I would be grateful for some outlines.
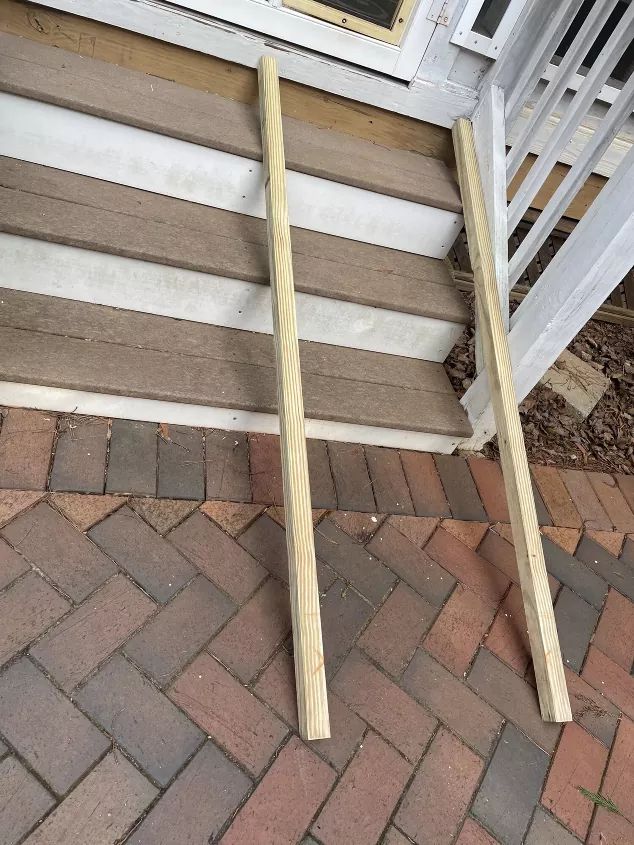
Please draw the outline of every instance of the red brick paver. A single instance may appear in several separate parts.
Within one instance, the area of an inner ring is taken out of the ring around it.
[[[375,734],[370,733],[346,770],[313,826],[313,831],[325,845],[339,845],[344,842],[354,845],[361,845],[378,840],[412,772],[412,767],[395,751]],[[376,772],[381,772],[380,781],[376,779]]]
[[[597,793],[599,789],[608,754],[607,749],[574,722],[565,726],[546,784],[542,798],[543,805],[550,810],[574,833],[584,840],[592,817],[593,803],[581,793],[580,788]]]
[[[254,447],[243,434],[211,473],[213,433],[181,432],[205,450],[208,501],[153,497],[166,489],[157,475],[158,424],[113,425],[112,485],[129,485],[119,494],[0,489],[0,797],[8,790],[15,798],[0,806],[0,842],[87,845],[245,842],[305,845],[347,842],[371,845],[571,845],[587,833],[587,845],[629,845],[634,839],[632,796],[633,636],[632,539],[621,549],[623,532],[555,523],[543,531],[547,558],[574,721],[564,729],[541,720],[528,649],[512,539],[501,505],[497,464],[441,460],[457,511],[468,506],[487,515],[475,521],[451,517],[433,456],[377,450],[384,472],[396,472],[376,504],[363,448],[312,441],[313,498],[322,497],[315,515],[318,568],[332,737],[307,744],[299,740],[289,611],[288,568],[283,509],[262,513],[271,502],[251,503],[251,469],[263,489],[272,486],[262,459],[277,448],[276,437]],[[586,475],[587,484],[613,527],[627,516],[629,485],[622,480]],[[622,815],[595,808],[576,788],[576,783],[613,799]],[[467,478],[478,502],[467,501],[450,474]],[[345,496],[364,495],[366,513],[346,511]],[[398,512],[405,483],[417,516]],[[344,475],[361,453],[365,475]],[[137,476],[144,447],[155,463]],[[173,483],[187,480],[176,465]],[[228,489],[235,457],[236,487]],[[570,515],[571,497],[558,506]]]

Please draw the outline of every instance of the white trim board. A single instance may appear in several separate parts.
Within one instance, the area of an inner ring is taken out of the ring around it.
[[[279,434],[278,415],[114,395],[13,382],[0,381],[0,403],[4,406],[30,408],[53,412],[98,416],[238,431]],[[460,438],[452,436],[310,419],[305,419],[306,437],[311,438],[448,454],[454,450]]]
[[[13,289],[220,326],[272,334],[272,316],[269,286],[35,239],[0,232],[0,253],[3,271],[3,286]],[[451,322],[298,292],[296,302],[299,335],[300,339],[438,362],[444,360],[463,330],[463,325]]]
[[[263,34],[242,29],[225,21],[218,21],[195,12],[165,4],[157,0],[41,0],[40,4],[131,31],[253,68],[264,52],[277,57],[281,77],[318,89],[449,128],[458,117],[468,117],[476,104],[476,90],[448,81],[437,82],[416,78],[410,85],[329,57],[311,52]]]
[[[0,154],[116,183],[260,218],[265,218],[262,164],[254,160],[68,109],[0,92]],[[438,258],[446,256],[462,225],[462,217],[458,214],[294,171],[287,171],[290,223],[294,226],[359,241]]]

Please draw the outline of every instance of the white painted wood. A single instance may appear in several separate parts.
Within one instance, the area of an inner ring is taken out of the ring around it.
[[[554,75],[538,99],[527,121],[523,123],[519,135],[514,142],[507,156],[507,181],[511,181],[530,150],[533,136],[540,128],[542,124],[555,110],[562,96],[569,86],[569,78],[578,69],[605,22],[617,4],[618,0],[606,0],[606,2],[595,3],[556,70]]]
[[[518,281],[529,262],[549,235],[591,173],[634,108],[634,73],[623,89],[619,98],[609,110],[600,125],[552,196],[511,259],[508,269],[508,283],[510,288]]]
[[[627,7],[619,26],[609,38],[569,106],[563,114],[556,128],[551,134],[542,152],[527,174],[509,206],[508,213],[508,232],[510,236],[524,215],[533,199],[543,184],[575,130],[583,120],[610,72],[622,55],[634,36],[634,3]]]
[[[0,253],[3,271],[3,284],[9,288],[214,325],[272,334],[271,302],[269,286],[28,238],[0,232]],[[439,362],[443,361],[462,332],[463,326],[451,322],[297,292],[296,299],[300,339]]]
[[[509,0],[507,8],[495,32],[491,38],[474,31],[473,26],[485,0],[469,0],[452,36],[451,41],[456,44],[477,52],[491,59],[495,59],[500,55],[501,51],[518,19],[527,0]]]
[[[607,184],[528,294],[512,317],[509,342],[517,400],[521,402],[608,296],[615,284],[634,264],[634,147]],[[481,373],[461,399],[474,429],[474,436],[463,443],[464,448],[478,449],[494,435],[495,429],[486,373]]]
[[[0,402],[3,406],[31,408],[62,413],[73,413],[189,426],[264,433],[279,434],[279,420],[277,415],[214,407],[137,398],[13,382],[0,382]],[[457,437],[312,419],[305,419],[306,437],[311,438],[448,454],[454,450],[459,440]]]
[[[457,117],[470,115],[476,104],[476,92],[462,85],[427,82],[410,86],[345,62],[318,55],[259,33],[250,32],[225,22],[219,22],[195,12],[152,0],[62,0],[44,0],[39,4],[106,23],[254,68],[263,52],[277,56],[282,77],[316,88],[450,128]]]
[[[262,218],[265,214],[262,164],[254,160],[41,102],[0,93],[0,154],[227,210]],[[445,257],[462,225],[461,215],[293,171],[288,171],[288,185],[291,225],[432,257]]]
[[[509,124],[513,123],[527,98],[531,94],[553,56],[556,49],[581,6],[583,0],[561,0],[556,5],[549,1],[551,8],[546,25],[539,28],[539,18],[534,12],[524,26],[521,35],[528,49],[528,61],[521,63],[518,76],[510,90],[506,90],[506,117]],[[511,48],[508,61],[512,61],[514,48],[512,39],[510,41]],[[535,23],[538,27],[535,32]]]
[[[289,8],[280,3],[274,5],[262,0],[183,0],[182,5],[210,16],[227,21],[336,58],[409,81],[415,74],[434,29],[434,23],[426,18],[430,0],[421,0],[412,14],[409,26],[400,45],[394,45],[339,27]]]
[[[339,27],[280,5],[272,6],[262,0],[181,0],[181,5],[206,15],[238,25],[254,31],[273,36],[289,43],[298,45],[369,68],[389,74],[394,71],[399,51],[397,47]]]
[[[615,171],[634,142],[633,125],[631,120],[626,122],[602,157],[595,165],[594,172],[609,178]],[[573,165],[587,144],[593,137],[605,115],[588,115],[577,129],[565,149],[560,152],[558,160],[563,163]],[[563,102],[559,111],[547,118],[531,137],[529,152],[538,155],[542,152],[550,136],[560,122],[561,112],[567,104]],[[512,146],[519,134],[519,130],[530,117],[532,109],[526,105],[509,133],[507,129],[507,144]]]
[[[472,119],[476,152],[484,193],[486,210],[493,252],[502,319],[505,330],[508,333],[509,319],[508,275],[508,241],[506,229],[506,162],[504,100],[504,91],[498,86],[493,85],[483,92],[480,103]]]
[[[550,0],[527,0],[500,53],[500,57],[491,66],[483,82],[482,90],[494,83],[504,88],[506,117],[509,124],[513,123],[523,104],[532,92],[566,31],[570,22],[581,5],[582,0],[563,0],[555,4]]]

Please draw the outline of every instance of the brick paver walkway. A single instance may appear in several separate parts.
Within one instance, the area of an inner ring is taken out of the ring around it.
[[[277,438],[162,428],[137,423],[76,420],[34,412],[10,411],[0,435],[0,605],[0,845],[229,844],[458,845],[633,845],[634,824],[634,535],[632,478],[534,467],[546,556],[575,721],[563,728],[540,721],[503,489],[496,463],[311,442],[317,553],[333,738],[304,745],[297,736],[282,508],[269,504],[280,500]],[[618,813],[596,805],[579,787],[613,801]],[[361,513],[343,509],[352,499]]]

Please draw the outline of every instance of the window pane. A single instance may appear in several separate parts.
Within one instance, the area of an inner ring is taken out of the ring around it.
[[[386,28],[392,27],[403,0],[319,0],[325,5],[353,16]]]

